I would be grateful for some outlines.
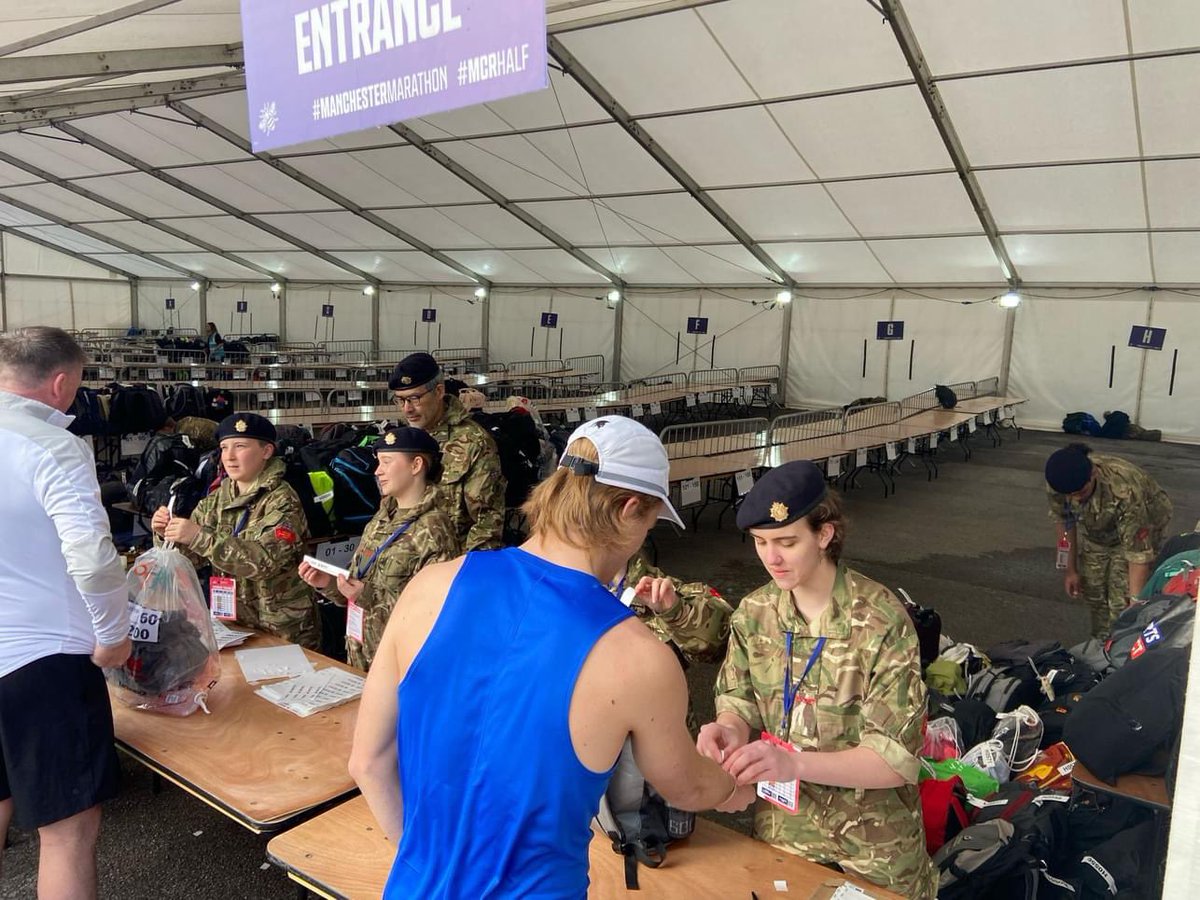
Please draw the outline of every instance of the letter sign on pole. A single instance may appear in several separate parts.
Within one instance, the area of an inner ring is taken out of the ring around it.
[[[236,301],[236,313],[248,313],[248,301],[240,300],[242,301]]]
[[[903,340],[904,336],[904,321],[877,321],[877,332],[876,336],[877,340]]]
[[[175,303],[175,298],[167,297],[169,298],[165,298],[165,310],[173,310],[176,308]]]
[[[1166,329],[1140,325],[1133,325],[1128,345],[1131,347],[1162,351],[1165,342]]]
[[[425,323],[435,323],[437,319],[437,312],[436,308],[424,308],[422,311],[421,321]]]
[[[321,315],[326,318],[334,318],[334,304],[323,304]]]
[[[558,313],[553,312],[541,312],[540,326],[546,328],[557,328]]]
[[[688,317],[687,322],[687,333],[692,334],[703,335],[708,333],[708,317]]]

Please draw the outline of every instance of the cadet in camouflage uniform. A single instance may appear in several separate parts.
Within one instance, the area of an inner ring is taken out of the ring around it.
[[[628,586],[636,591],[631,606],[637,616],[664,642],[677,648],[687,662],[718,662],[724,654],[730,632],[729,621],[732,609],[716,590],[701,582],[686,583],[668,576],[660,569],[650,565],[640,553],[631,559],[622,578],[607,587],[620,599]],[[687,725],[693,735],[699,731],[692,704],[689,697]]]
[[[437,482],[440,477],[440,452],[434,438],[418,428],[404,427],[390,430],[373,446],[380,461],[376,471],[382,495],[381,507],[365,529],[349,568],[352,577],[333,577],[302,562],[299,568],[300,576],[324,596],[341,606],[352,604],[346,641],[349,664],[364,670],[369,668],[393,607],[411,577],[428,563],[447,561],[458,556],[458,540],[450,520],[438,506]]]
[[[211,564],[214,577],[232,577],[235,581],[237,623],[269,632],[306,647],[318,649],[320,636],[319,618],[312,592],[296,574],[309,528],[298,496],[284,479],[284,461],[274,457],[275,428],[266,418],[252,413],[237,413],[221,421],[217,435],[227,477],[215,491],[200,501],[190,518],[172,517],[164,506],[153,515],[152,528],[157,535],[175,543],[196,566]]]
[[[498,548],[502,545],[506,485],[495,443],[485,429],[472,419],[457,397],[447,395],[440,367],[429,353],[413,353],[398,364],[388,384],[409,425],[422,429],[434,437],[442,451],[443,476],[439,488],[441,506],[455,527],[463,551]]]
[[[809,462],[793,462],[767,472],[745,499],[738,513],[738,527],[752,531],[760,557],[774,580],[746,597],[732,617],[729,648],[716,684],[717,721],[702,728],[697,748],[716,759],[742,783],[798,781],[798,810],[793,813],[760,799],[756,807],[754,834],[775,847],[824,864],[832,864],[914,900],[934,900],[936,877],[926,850],[917,782],[925,700],[916,634],[903,607],[885,587],[839,564],[844,525],[836,499],[828,496],[822,472]],[[793,746],[799,753],[758,738],[763,731]],[[785,714],[785,678],[791,686],[790,714]]]
[[[1090,447],[1075,443],[1050,455],[1045,468],[1051,519],[1056,522],[1058,538],[1069,544],[1064,585],[1069,597],[1083,596],[1090,613],[1092,634],[1099,638],[1107,637],[1112,623],[1132,598],[1137,596],[1150,577],[1152,564],[1164,541],[1173,511],[1168,494],[1143,470],[1125,459],[1104,455],[1091,456]]]

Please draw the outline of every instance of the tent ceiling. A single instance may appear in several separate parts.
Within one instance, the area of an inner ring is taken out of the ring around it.
[[[290,148],[270,157],[249,152],[237,0],[51,0],[36,9],[9,3],[0,16],[0,226],[137,276],[312,280],[605,285],[608,271],[629,285],[760,285],[783,278],[802,284],[998,285],[1006,279],[997,253],[1008,253],[1018,278],[1030,283],[1197,283],[1200,278],[1200,127],[1193,106],[1200,89],[1200,9],[1193,0],[986,0],[969,4],[901,1],[927,73],[911,67],[891,25],[865,0],[546,0],[549,28],[571,75],[552,69],[550,90],[371,130]],[[924,73],[939,95],[984,216],[977,209],[921,93]],[[607,96],[629,116],[607,111]],[[101,51],[118,71],[104,72]]]

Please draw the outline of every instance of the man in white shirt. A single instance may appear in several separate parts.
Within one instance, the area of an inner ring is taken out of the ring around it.
[[[113,741],[112,713],[101,668],[123,665],[130,653],[127,595],[123,569],[111,539],[90,448],[65,429],[72,419],[66,415],[81,381],[85,354],[70,336],[60,329],[38,326],[0,334],[0,457],[4,462],[4,485],[0,493],[0,845],[10,823],[40,832],[38,900],[90,900],[97,897],[95,847],[100,825],[100,803],[116,795],[119,772]]]

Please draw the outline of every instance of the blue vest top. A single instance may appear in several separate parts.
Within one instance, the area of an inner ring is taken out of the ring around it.
[[[383,896],[387,900],[484,900],[488,898],[584,899],[587,895],[590,824],[611,773],[589,771],[576,756],[569,730],[569,708],[579,671],[598,638],[632,614],[594,576],[551,563],[516,548],[467,554],[432,631],[398,688],[397,749],[404,806],[403,835]]]

